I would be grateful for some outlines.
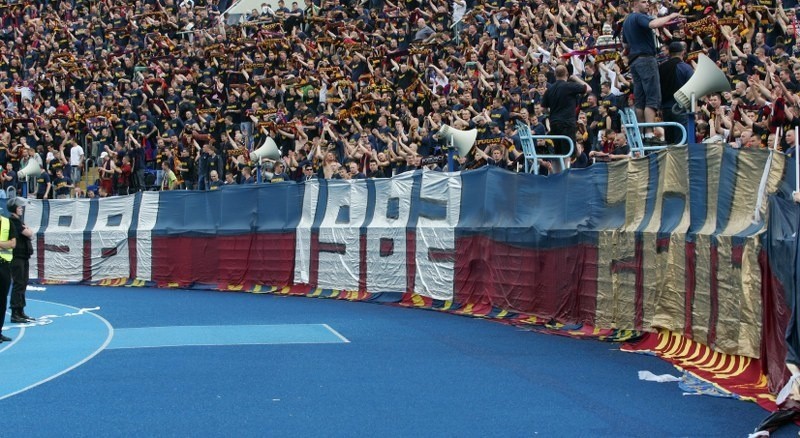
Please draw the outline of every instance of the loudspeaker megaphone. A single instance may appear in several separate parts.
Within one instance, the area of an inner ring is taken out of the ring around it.
[[[470,152],[476,140],[477,134],[477,129],[474,129],[466,131],[456,129],[447,125],[443,125],[438,132],[438,136],[444,139],[457,150],[459,156],[464,157]]]
[[[263,158],[267,158],[271,160],[276,161],[280,159],[281,155],[280,150],[272,138],[267,137],[261,147],[255,150],[250,153],[250,160],[256,162],[260,162]]]
[[[35,177],[39,176],[42,172],[42,170],[38,163],[35,159],[30,159],[24,168],[20,169],[17,174],[18,178],[25,178],[29,176]]]
[[[697,68],[690,80],[673,95],[678,105],[686,109],[690,109],[692,93],[697,100],[711,93],[729,91],[731,90],[731,86],[723,71],[719,69],[715,63],[706,56],[701,54],[698,59]]]

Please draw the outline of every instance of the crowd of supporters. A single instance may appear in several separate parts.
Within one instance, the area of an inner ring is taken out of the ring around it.
[[[444,124],[460,130],[478,129],[475,152],[457,160],[462,171],[490,164],[521,172],[524,162],[518,123],[528,124],[531,134],[548,134],[551,124],[542,98],[561,64],[591,88],[576,108],[577,128],[573,167],[590,165],[594,158],[615,156],[627,142],[619,116],[622,109],[633,104],[632,82],[621,40],[621,24],[633,6],[625,0],[363,0],[303,0],[303,4],[269,0],[241,17],[225,16],[229,1],[198,0],[74,1],[18,1],[2,6],[0,37],[0,107],[4,114],[0,131],[0,161],[4,188],[18,185],[16,173],[34,159],[47,171],[28,186],[40,197],[105,196],[145,189],[214,189],[233,184],[331,178],[389,177],[409,170],[445,168],[445,144],[436,134]],[[705,97],[698,106],[696,141],[720,141],[736,147],[791,147],[793,127],[800,121],[800,41],[796,36],[796,2],[683,0],[647,3],[653,17],[678,12],[682,17],[656,31],[666,60],[670,43],[684,42],[687,63],[706,53],[727,75],[734,90]],[[264,144],[268,136],[275,141],[283,158],[258,166],[249,153]],[[98,181],[79,184],[91,167]],[[549,141],[538,141],[540,153],[553,148]]]

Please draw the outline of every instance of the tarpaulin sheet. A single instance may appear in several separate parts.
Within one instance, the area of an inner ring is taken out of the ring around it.
[[[410,294],[439,302],[518,312],[562,324],[586,324],[603,329],[651,331],[661,327],[727,354],[757,358],[766,354],[771,380],[783,371],[779,345],[788,348],[790,358],[798,358],[797,334],[786,344],[781,343],[788,318],[782,317],[795,295],[797,206],[788,200],[794,172],[782,155],[763,150],[742,150],[716,145],[671,148],[639,159],[597,165],[546,177],[512,173],[491,167],[463,173],[410,172],[391,179],[342,181],[333,180],[226,187],[219,191],[146,193],[109,200],[33,201],[25,218],[37,232],[36,263],[31,266],[31,276],[44,281],[97,281],[129,273],[129,279],[190,287],[207,285],[224,289],[289,288],[297,286],[354,292],[359,298],[383,293]]]
[[[691,379],[686,384],[691,384],[691,387],[681,387],[693,394],[707,394],[717,396],[723,396],[727,393],[736,394],[735,398],[744,399],[757,403],[769,411],[776,411],[775,398],[769,391],[767,380],[762,372],[763,361],[743,356],[731,355],[715,352],[707,346],[688,339],[676,333],[663,330],[654,333],[648,333],[639,341],[623,345],[622,350],[630,352],[654,354],[670,362],[680,369],[698,377],[701,380]]]

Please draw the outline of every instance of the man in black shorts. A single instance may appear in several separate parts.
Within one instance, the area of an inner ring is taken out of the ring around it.
[[[657,112],[661,105],[661,91],[658,64],[656,57],[658,52],[655,35],[653,29],[664,27],[680,17],[680,13],[673,13],[666,16],[655,18],[649,15],[651,5],[655,3],[648,0],[635,0],[632,5],[632,11],[625,19],[623,23],[623,42],[627,52],[628,62],[633,82],[634,99],[635,111],[639,122],[655,123]],[[652,128],[645,128],[644,140],[649,143],[654,140]]]

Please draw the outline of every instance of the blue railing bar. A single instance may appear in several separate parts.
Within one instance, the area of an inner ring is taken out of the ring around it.
[[[688,138],[687,131],[685,126],[677,122],[653,122],[651,123],[646,123],[626,124],[622,125],[626,128],[659,127],[663,127],[667,126],[676,127],[680,128],[682,136],[680,142],[677,143],[677,145],[685,145]],[[665,146],[655,146],[655,148],[662,148]]]
[[[565,154],[535,154],[535,158],[540,159],[559,159],[561,166],[561,171],[565,170],[566,168],[564,159],[572,156],[575,150],[575,146],[574,142],[570,137],[562,135],[532,135],[528,137],[534,140],[544,139],[545,140],[549,139],[554,140],[567,140],[570,146],[569,151]],[[538,174],[538,163],[535,163],[535,173]]]

